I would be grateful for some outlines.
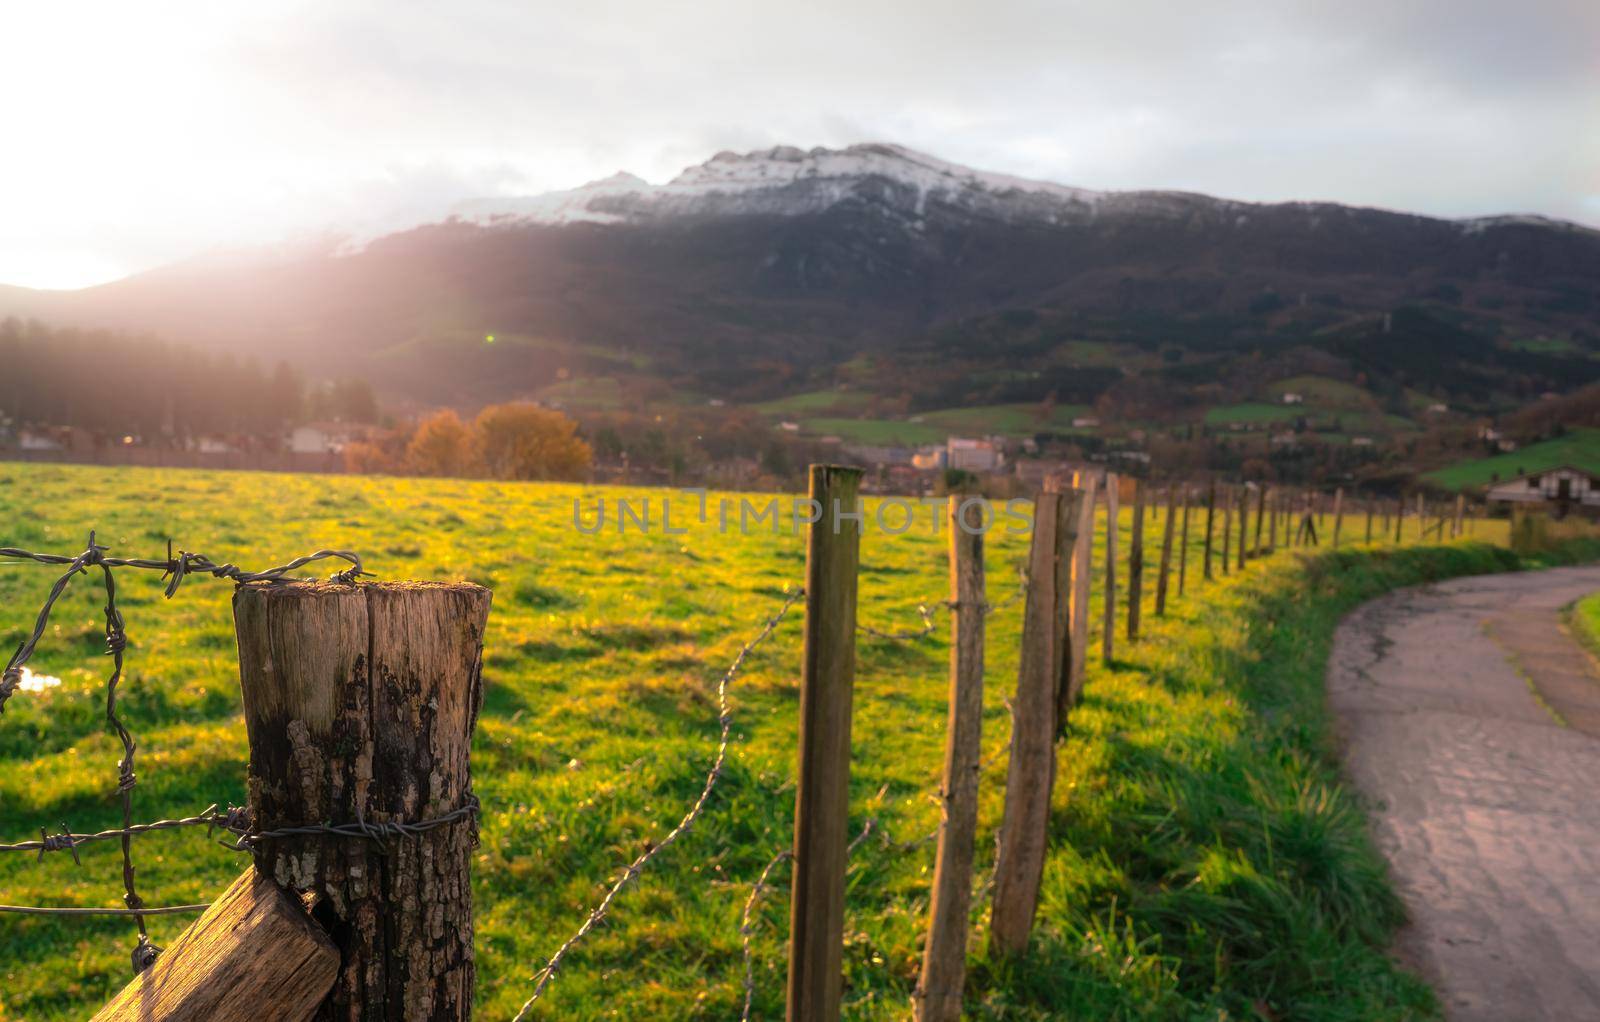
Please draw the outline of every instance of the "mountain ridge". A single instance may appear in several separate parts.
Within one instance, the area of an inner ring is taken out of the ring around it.
[[[1520,396],[1586,383],[1599,361],[1504,349],[1519,338],[1558,335],[1583,352],[1600,345],[1600,231],[1521,215],[1453,220],[1332,203],[1250,203],[1183,192],[1100,192],[973,170],[897,146],[865,144],[840,150],[782,147],[717,155],[658,186],[622,172],[570,191],[504,201],[372,239],[357,249],[287,249],[255,260],[193,261],[77,292],[0,291],[0,315],[32,315],[54,323],[147,332],[240,355],[295,361],[314,372],[359,372],[415,402],[471,403],[539,392],[561,373],[645,373],[694,391],[760,398],[829,380],[864,356],[883,363],[881,386],[939,393],[947,403],[995,397],[996,388],[964,381],[1011,373],[1005,400],[1036,400],[1054,392],[1085,401],[1122,385],[1144,350],[1169,360],[1137,371],[1143,385],[1175,402],[1200,384],[1225,386],[1253,362],[1310,350],[1343,361],[1352,373],[1400,373],[1405,386],[1464,390],[1491,404],[1500,377]],[[1073,345],[1089,343],[1126,353],[1124,374],[1078,363]],[[1376,330],[1400,309],[1420,309],[1391,334]]]

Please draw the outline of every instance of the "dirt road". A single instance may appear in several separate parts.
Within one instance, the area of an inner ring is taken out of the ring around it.
[[[1376,837],[1413,919],[1398,942],[1400,956],[1435,984],[1448,1017],[1457,1020],[1600,1020],[1600,677],[1595,662],[1563,629],[1561,607],[1600,588],[1600,567],[1470,578],[1393,594],[1362,607],[1339,627],[1327,679],[1350,778],[1371,806]]]

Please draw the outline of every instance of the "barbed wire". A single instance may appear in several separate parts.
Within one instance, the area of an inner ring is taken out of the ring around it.
[[[280,582],[303,565],[327,558],[342,558],[353,566],[332,575],[332,581],[350,584],[365,573],[359,556],[347,551],[321,550],[265,571],[249,572],[230,564],[218,564],[205,555],[173,550],[171,542],[164,560],[110,557],[91,530],[84,551],[74,555],[40,553],[12,547],[0,547],[0,557],[67,567],[52,585],[31,629],[0,672],[0,714],[21,683],[23,670],[46,632],[54,607],[75,576],[99,568],[107,601],[104,608],[106,653],[113,661],[106,685],[106,717],[123,750],[117,766],[117,789],[123,826],[112,831],[85,836],[87,840],[116,839],[120,845],[125,909],[115,913],[133,918],[138,937],[131,959],[135,975],[151,965],[162,950],[150,941],[144,917],[157,913],[147,909],[137,889],[131,838],[138,833],[188,824],[160,821],[167,826],[135,828],[132,817],[132,793],[137,784],[135,757],[138,743],[117,713],[117,703],[128,641],[124,619],[117,604],[114,568],[128,568],[160,571],[169,580],[164,593],[170,599],[188,574],[207,574],[242,584],[255,581]],[[37,847],[41,859],[46,851],[69,850],[76,862],[78,838],[63,824],[61,833],[52,836],[42,831]],[[34,906],[30,914],[78,915],[88,912]],[[32,850],[33,841],[0,847],[4,851]]]
[[[731,737],[732,714],[728,694],[730,684],[752,652],[774,631],[805,592],[803,588],[797,587],[788,591],[778,610],[768,617],[754,637],[744,644],[718,682],[719,722],[719,740],[713,763],[699,796],[679,823],[659,842],[653,844],[631,862],[577,929],[555,952],[535,977],[535,989],[513,1018],[513,1022],[522,1022],[543,994],[568,954],[607,916],[613,903],[627,885],[639,876],[655,857],[689,831],[705,811],[712,793],[723,773]]]
[[[857,626],[858,631],[879,639],[891,641],[903,641],[918,640],[930,636],[936,629],[935,617],[940,611],[958,610],[959,602],[951,600],[924,601],[915,608],[921,619],[921,626],[903,630],[891,630],[881,629],[858,621]],[[1005,609],[1016,603],[1025,592],[1027,584],[1027,572],[1025,568],[1019,571],[1019,583],[1015,590],[1001,601],[992,604],[985,601],[982,605],[983,615],[988,616]]]

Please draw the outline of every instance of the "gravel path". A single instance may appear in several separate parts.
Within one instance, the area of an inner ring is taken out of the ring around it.
[[[1435,984],[1448,1017],[1457,1020],[1600,1020],[1600,676],[1595,661],[1565,632],[1560,611],[1568,603],[1600,588],[1600,566],[1472,578],[1395,593],[1361,607],[1339,627],[1327,683],[1351,780],[1369,801],[1375,835],[1413,920],[1398,941],[1398,954]]]

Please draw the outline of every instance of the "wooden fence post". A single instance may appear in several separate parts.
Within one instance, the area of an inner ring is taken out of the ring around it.
[[[1283,497],[1281,493],[1274,491],[1270,505],[1270,516],[1268,542],[1268,548],[1275,552],[1278,546],[1278,531],[1283,501]]]
[[[1461,535],[1463,526],[1463,519],[1465,511],[1465,499],[1464,494],[1458,494],[1455,507],[1453,524],[1451,531],[1451,539],[1457,538]]]
[[[1221,494],[1223,514],[1222,523],[1222,545],[1220,562],[1221,572],[1225,577],[1231,570],[1232,548],[1232,521],[1233,491],[1231,487],[1224,486]]]
[[[1243,571],[1246,565],[1248,540],[1249,490],[1247,485],[1241,487],[1238,492],[1239,531],[1238,540],[1238,548],[1236,554],[1236,565],[1238,570]]]
[[[1268,488],[1263,482],[1258,489],[1257,504],[1253,545],[1253,556],[1259,558],[1265,553],[1262,545],[1263,533],[1263,526],[1267,511],[1267,504]]]
[[[1089,644],[1089,609],[1093,561],[1093,546],[1095,530],[1095,510],[1098,481],[1092,474],[1084,473],[1077,476],[1077,511],[1070,577],[1071,583],[1067,616],[1069,625],[1068,656],[1067,705],[1076,702],[1084,686]],[[1059,718],[1064,720],[1064,709]]]
[[[1403,542],[1403,526],[1405,514],[1404,497],[1397,497],[1395,501],[1395,518],[1393,534],[1393,544],[1398,545]]]
[[[985,594],[983,534],[977,522],[968,527],[961,519],[964,495],[949,497],[951,622],[949,711],[942,792],[942,821],[939,832],[927,937],[919,983],[913,994],[914,1017],[921,1022],[958,1022],[962,1009],[981,761],[981,728],[983,701]]]
[[[790,1022],[838,1022],[842,992],[842,947],[848,818],[848,791],[855,652],[860,520],[843,516],[855,514],[862,470],[834,465],[810,466],[809,496],[820,517],[810,526],[806,564],[806,610],[798,728],[799,750],[794,831],[787,1017]]]
[[[1012,705],[1012,734],[1002,821],[998,841],[990,930],[990,952],[997,957],[1020,953],[1026,949],[1036,908],[1048,833],[1048,813],[1055,766],[1054,743],[1057,736],[1060,676],[1056,636],[1060,616],[1057,554],[1066,511],[1062,493],[1044,492],[1036,497],[1017,688]]]
[[[1182,487],[1182,509],[1181,532],[1179,551],[1178,585],[1177,592],[1180,597],[1184,595],[1186,584],[1187,560],[1189,545],[1189,525],[1191,501],[1191,495],[1189,485],[1185,483]]]
[[[1341,542],[1343,507],[1343,487],[1336,489],[1334,497],[1333,514],[1334,520],[1332,532],[1332,548],[1337,549]]]
[[[1169,575],[1174,539],[1174,527],[1177,510],[1173,488],[1170,484],[1167,488],[1165,503],[1166,512],[1164,523],[1155,599],[1155,614],[1159,617],[1165,617],[1169,582]]]
[[[491,600],[489,591],[473,584],[297,582],[241,585],[233,595],[243,707],[249,747],[248,792],[253,825],[260,830],[326,823],[417,823],[471,807],[469,746],[482,700],[482,642]],[[261,840],[253,851],[257,870],[291,891],[312,893],[319,899],[315,914],[341,953],[339,976],[317,1018],[467,1020],[471,1016],[475,979],[470,871],[477,830],[471,814],[433,829],[377,841],[322,834]]]
[[[339,971],[340,955],[325,932],[309,918],[302,904],[252,868],[241,876],[145,970],[94,1016],[92,1022],[305,1022],[319,1009]]]
[[[1210,484],[1207,501],[1204,544],[1203,545],[1203,578],[1209,582],[1213,577],[1212,559],[1214,524],[1216,506],[1217,488],[1214,479]]]
[[[1364,501],[1365,505],[1366,518],[1365,537],[1364,542],[1368,545],[1372,544],[1374,532],[1374,505],[1370,498]]]
[[[1144,527],[1146,488],[1143,480],[1136,479],[1133,509],[1133,517],[1129,555],[1127,625],[1127,637],[1130,644],[1138,642],[1142,601],[1144,546]]]
[[[1417,543],[1422,543],[1426,537],[1426,509],[1425,494],[1419,491],[1416,496],[1416,515],[1418,527]]]
[[[1102,656],[1104,664],[1111,665],[1114,657],[1117,593],[1117,573],[1116,569],[1119,523],[1119,479],[1113,472],[1105,476],[1107,519],[1105,548],[1104,609],[1102,644]]]

